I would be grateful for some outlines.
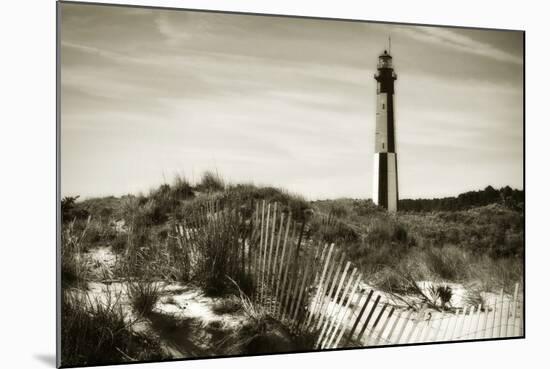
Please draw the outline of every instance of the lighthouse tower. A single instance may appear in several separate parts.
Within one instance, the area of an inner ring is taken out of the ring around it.
[[[379,57],[378,61],[377,72],[374,77],[377,82],[377,100],[374,163],[374,172],[373,201],[378,205],[385,208],[391,212],[397,211],[398,197],[398,185],[397,158],[395,140],[394,99],[394,81],[398,78],[393,70],[392,57],[386,50]]]

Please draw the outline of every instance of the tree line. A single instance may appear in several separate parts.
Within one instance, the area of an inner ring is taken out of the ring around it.
[[[455,197],[450,197],[430,199],[405,199],[399,200],[399,211],[417,211],[421,212],[434,211],[452,211],[465,210],[476,207],[497,203],[511,209],[522,211],[524,207],[525,197],[524,190],[513,189],[508,186],[496,189],[491,186],[487,186],[484,190],[476,191],[471,191],[463,193]]]

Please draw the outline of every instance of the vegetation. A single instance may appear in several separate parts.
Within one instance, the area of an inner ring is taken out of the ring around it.
[[[127,295],[131,302],[135,312],[140,316],[146,316],[152,312],[156,304],[160,300],[162,289],[159,283],[154,283],[143,281],[136,281],[128,283],[127,287]]]
[[[82,284],[86,277],[87,273],[87,266],[82,256],[82,246],[90,221],[89,217],[80,232],[75,230],[75,221],[69,222],[64,227],[61,237],[61,279],[63,288]]]
[[[74,233],[87,231],[80,241],[80,251],[99,245],[109,245],[123,256],[117,273],[126,277],[136,276],[185,281],[194,280],[216,293],[227,289],[225,274],[239,279],[224,269],[224,259],[230,256],[239,226],[236,218],[228,218],[225,228],[203,232],[197,240],[201,245],[200,266],[195,272],[191,269],[189,255],[183,255],[173,237],[173,221],[194,218],[208,200],[216,199],[221,205],[232,204],[243,205],[243,217],[249,217],[253,210],[255,201],[278,202],[299,222],[303,222],[308,209],[313,213],[307,221],[305,238],[335,244],[345,250],[353,261],[360,265],[368,280],[385,290],[407,290],[407,284],[401,281],[404,270],[418,280],[432,280],[446,282],[461,282],[480,281],[484,290],[508,289],[523,276],[522,264],[524,235],[523,192],[506,187],[496,190],[489,186],[484,190],[465,193],[453,198],[429,200],[401,200],[401,211],[396,215],[385,212],[368,200],[343,199],[308,202],[303,198],[273,187],[259,187],[252,184],[229,184],[212,172],[206,172],[195,186],[182,177],[176,177],[172,184],[164,184],[145,195],[101,198],[78,201],[78,197],[64,199],[62,205],[63,218],[66,225]],[[74,277],[75,261],[68,257],[64,269],[67,281]]]
[[[434,199],[404,199],[399,201],[399,209],[403,211],[452,211],[465,210],[497,203],[516,210],[523,210],[525,198],[524,191],[515,190],[507,186],[497,190],[490,185],[483,190],[479,191],[472,191],[460,194],[456,197],[449,197]]]
[[[233,332],[225,339],[226,347],[226,353],[231,354],[246,354],[250,355],[259,354],[283,352],[304,351],[312,350],[315,344],[316,332],[314,331],[299,330],[292,333],[290,329],[281,322],[273,318],[262,306],[254,304],[245,293],[241,290],[236,282],[232,280],[237,289],[240,303],[240,308],[248,318],[245,323],[238,329]]]
[[[350,258],[360,265],[370,281],[383,290],[395,292],[406,292],[411,290],[402,276],[409,274],[416,280],[432,280],[444,282],[457,282],[466,283],[478,280],[486,291],[493,291],[503,288],[509,291],[515,283],[521,280],[523,272],[524,233],[523,229],[524,217],[521,204],[510,204],[506,206],[499,202],[466,210],[421,212],[401,211],[396,215],[387,213],[379,209],[369,200],[340,199],[336,200],[314,202],[313,206],[321,213],[330,215],[337,212],[340,216],[339,221],[346,225],[337,232],[333,229],[320,233],[325,240],[343,245]]]
[[[125,315],[120,302],[120,295],[107,294],[105,301],[90,298],[87,294],[76,291],[65,291],[62,296],[61,321],[61,338],[62,344],[61,361],[64,366],[100,365],[120,362],[137,361],[159,360],[164,358],[158,342],[140,334],[135,333],[131,328],[135,321],[130,321],[129,317]]]
[[[199,286],[208,294],[218,298],[212,308],[215,314],[243,314],[247,316],[246,323],[228,334],[225,327],[209,326],[206,332],[225,337],[218,347],[229,354],[306,350],[313,348],[316,332],[292,332],[263,309],[249,302],[256,290],[255,281],[235,261],[244,238],[251,237],[253,213],[258,202],[278,203],[279,208],[303,226],[303,249],[317,243],[333,243],[358,267],[368,283],[393,294],[411,307],[424,303],[436,310],[450,309],[454,282],[467,286],[466,302],[485,308],[485,293],[504,289],[508,294],[523,277],[524,234],[523,192],[506,188],[496,190],[489,187],[482,191],[470,192],[454,198],[430,200],[401,200],[398,214],[388,213],[369,200],[342,199],[308,202],[304,198],[273,187],[227,183],[215,173],[205,173],[197,184],[192,184],[181,176],[144,194],[81,200],[77,197],[63,198],[62,205],[63,231],[62,237],[63,325],[63,365],[104,363],[133,360],[146,360],[162,356],[159,343],[134,332],[130,318],[123,311],[118,297],[104,302],[90,300],[82,290],[90,279],[106,279],[100,274],[90,273],[85,254],[101,246],[108,246],[116,255],[116,262],[107,278],[127,281],[126,294],[135,316],[144,319],[171,322],[156,309],[162,294],[161,283],[178,281]],[[219,206],[206,214],[205,210],[214,200]],[[306,258],[293,258],[293,263],[306,263]],[[207,217],[217,217],[223,221],[209,222]]]

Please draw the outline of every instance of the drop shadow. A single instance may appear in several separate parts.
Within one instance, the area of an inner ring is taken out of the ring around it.
[[[56,367],[56,358],[55,354],[33,354],[33,358],[38,361],[51,367]]]

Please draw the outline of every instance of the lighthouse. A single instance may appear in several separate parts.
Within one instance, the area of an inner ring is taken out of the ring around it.
[[[375,142],[374,157],[374,173],[373,199],[374,203],[386,209],[391,212],[396,212],[398,203],[398,184],[397,159],[395,137],[394,94],[394,82],[397,78],[393,68],[392,57],[386,50],[378,59],[377,72],[374,77],[377,82],[377,97],[376,120]]]

